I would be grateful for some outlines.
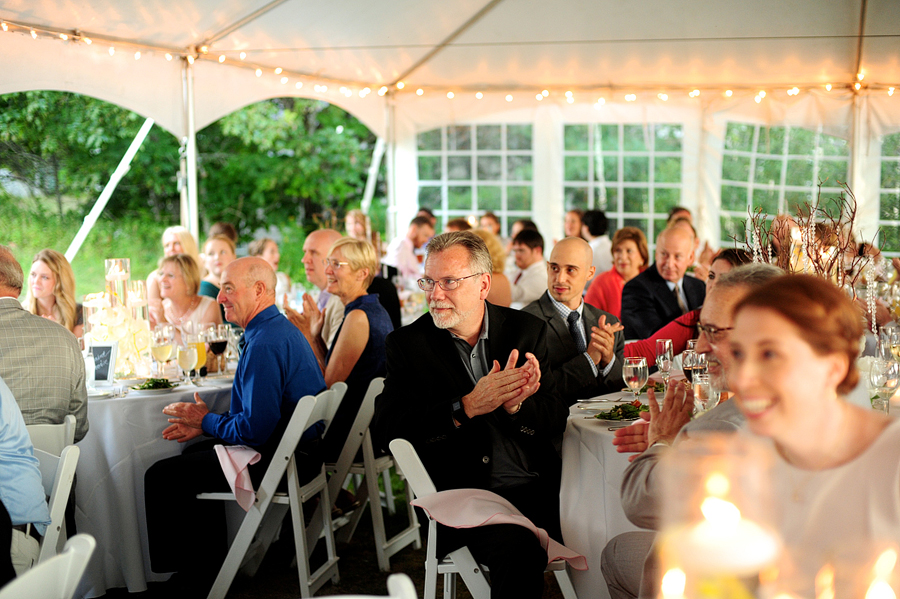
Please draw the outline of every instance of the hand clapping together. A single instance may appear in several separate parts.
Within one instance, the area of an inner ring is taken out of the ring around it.
[[[491,371],[479,380],[472,392],[462,398],[462,403],[467,416],[472,417],[492,412],[501,406],[510,414],[518,412],[522,403],[539,389],[541,372],[537,359],[532,353],[526,353],[526,362],[520,367],[515,367],[519,354],[518,350],[513,349],[505,367],[501,370],[499,362],[495,360]]]

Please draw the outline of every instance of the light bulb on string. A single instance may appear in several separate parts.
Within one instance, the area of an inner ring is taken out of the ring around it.
[[[141,56],[141,52],[140,51],[136,51],[134,54],[134,59],[136,60],[140,60]]]
[[[284,70],[280,67],[276,67],[278,68],[275,68],[274,73],[277,75],[281,74],[283,71]]]
[[[571,96],[567,97],[566,101],[571,104],[575,102],[574,96]]]
[[[668,99],[668,95],[664,93],[659,93],[658,96],[659,99],[663,101],[667,101]]]
[[[111,45],[108,51],[110,56],[113,56],[115,53],[115,48],[112,46]]]
[[[483,98],[483,93],[479,91],[480,92],[476,92],[475,97],[479,100]]]
[[[0,27],[4,32],[8,31],[8,24],[5,22],[0,22]]]
[[[68,40],[68,35],[64,33],[60,33],[59,36],[61,40],[66,41]]]
[[[303,82],[298,81],[298,82],[295,83],[295,88],[297,89],[301,89],[303,86]]]
[[[733,91],[729,89],[727,90],[725,90],[724,95],[727,97],[732,97],[733,93]]]
[[[567,98],[571,98],[573,96],[573,92],[571,91],[567,91],[566,90],[565,95]]]
[[[893,87],[889,87],[888,90],[888,95],[891,96],[894,94],[895,88]]]
[[[831,91],[832,89],[832,84],[829,83],[825,85],[826,92],[827,91]]]
[[[757,95],[761,98],[765,98],[766,97],[766,93],[764,90],[760,90]]]
[[[858,81],[862,81],[865,77],[865,74],[861,72],[856,75]]]
[[[30,32],[31,37],[34,39],[38,38],[37,37],[37,33],[33,28]]]
[[[261,77],[262,73],[262,70],[259,68],[257,68],[255,72],[255,73],[257,77]]]
[[[754,97],[755,102],[759,104],[761,102],[762,98],[762,97],[758,95]]]
[[[281,83],[283,84],[287,84],[289,80],[289,78],[287,77],[282,77],[280,80]]]
[[[167,53],[165,54],[165,58],[167,61],[171,61],[173,58],[172,54],[171,53]]]
[[[241,51],[239,55],[240,60],[243,61],[246,57],[246,52]]]
[[[220,55],[218,58],[218,62],[223,64],[226,59],[226,56],[224,55]]]
[[[209,49],[207,45],[203,45],[202,47],[201,45],[200,52],[203,54],[207,54]]]
[[[625,100],[629,102],[637,101],[636,100],[636,94],[628,94],[626,95],[625,96]]]
[[[193,55],[188,55],[187,58],[188,63],[192,65],[193,64],[195,59]]]
[[[86,37],[82,37],[81,40],[82,41],[87,45],[91,45],[92,43],[92,42],[91,38]]]
[[[387,93],[388,89],[386,86],[382,86],[378,91],[378,95],[380,96],[384,96]]]
[[[536,99],[537,101],[541,101],[545,98],[544,97],[541,93],[537,93],[539,94],[536,94]]]
[[[507,102],[511,102],[513,101],[513,97],[511,94],[507,94],[505,98]]]
[[[450,91],[448,92],[447,93],[447,98],[449,99],[453,99],[454,97],[454,92]]]
[[[405,86],[404,82],[400,81],[396,84],[397,89],[401,89],[402,90]]]
[[[544,97],[548,97],[549,95],[549,91],[545,89],[546,90],[542,90],[541,95]]]
[[[421,96],[424,94],[424,90],[421,88],[420,88],[416,90],[416,95]]]
[[[861,83],[857,82],[854,85],[854,89],[858,91],[861,89]]]

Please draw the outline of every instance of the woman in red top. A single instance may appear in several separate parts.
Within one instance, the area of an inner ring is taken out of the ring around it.
[[[621,318],[621,304],[622,290],[626,282],[635,277],[649,265],[649,258],[647,242],[644,232],[635,227],[624,227],[615,232],[613,237],[611,247],[613,258],[613,268],[598,275],[588,289],[584,299],[585,302]]]

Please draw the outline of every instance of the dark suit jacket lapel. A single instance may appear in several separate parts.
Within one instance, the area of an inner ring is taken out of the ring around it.
[[[560,316],[549,297],[548,292],[545,292],[540,299],[540,304],[543,315],[548,324],[555,334],[562,346],[565,354],[569,355],[577,352],[577,347],[568,328],[568,323],[563,320]],[[584,324],[584,319],[582,319],[582,327]],[[552,342],[549,346],[553,347]]]
[[[434,380],[443,385],[451,384],[462,394],[468,393],[472,388],[468,372],[455,347],[455,342],[450,332],[436,327],[433,322],[428,323],[427,343],[425,351],[433,351],[436,359],[426,362],[430,368],[443,369],[443,375],[439,372],[435,372]]]

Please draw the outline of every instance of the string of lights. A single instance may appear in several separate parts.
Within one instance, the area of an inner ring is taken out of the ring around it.
[[[608,102],[621,97],[625,102],[636,102],[640,96],[643,101],[655,99],[665,102],[685,94],[692,99],[718,94],[729,99],[737,92],[755,92],[754,101],[759,104],[770,94],[780,92],[794,97],[806,91],[823,90],[828,92],[877,93],[885,92],[893,97],[897,84],[864,83],[865,73],[859,72],[852,83],[817,83],[787,86],[780,84],[754,87],[736,86],[729,88],[673,87],[660,91],[660,86],[579,86],[563,90],[543,89],[537,93],[523,86],[505,87],[483,86],[479,89],[463,86],[446,87],[434,86],[411,87],[401,80],[392,86],[382,85],[374,92],[379,96],[392,95],[445,96],[449,101],[472,93],[477,100],[485,99],[485,94],[502,95],[507,102],[533,97],[537,103],[554,96],[559,100],[571,104],[576,103],[576,95],[593,99],[592,105],[599,110]],[[246,51],[233,51],[215,52],[207,45],[179,49],[143,43],[73,30],[64,30],[8,20],[0,20],[0,30],[5,33],[28,35],[34,40],[52,40],[63,43],[107,46],[110,57],[115,57],[119,52],[130,53],[135,61],[147,57],[160,56],[167,61],[182,60],[193,65],[197,60],[213,62],[232,67],[252,70],[258,78],[274,75],[282,85],[292,84],[298,90],[309,84],[316,94],[336,93],[347,98],[357,95],[363,99],[373,93],[374,83],[342,80],[258,64],[248,60]],[[236,53],[238,58],[229,57]]]

